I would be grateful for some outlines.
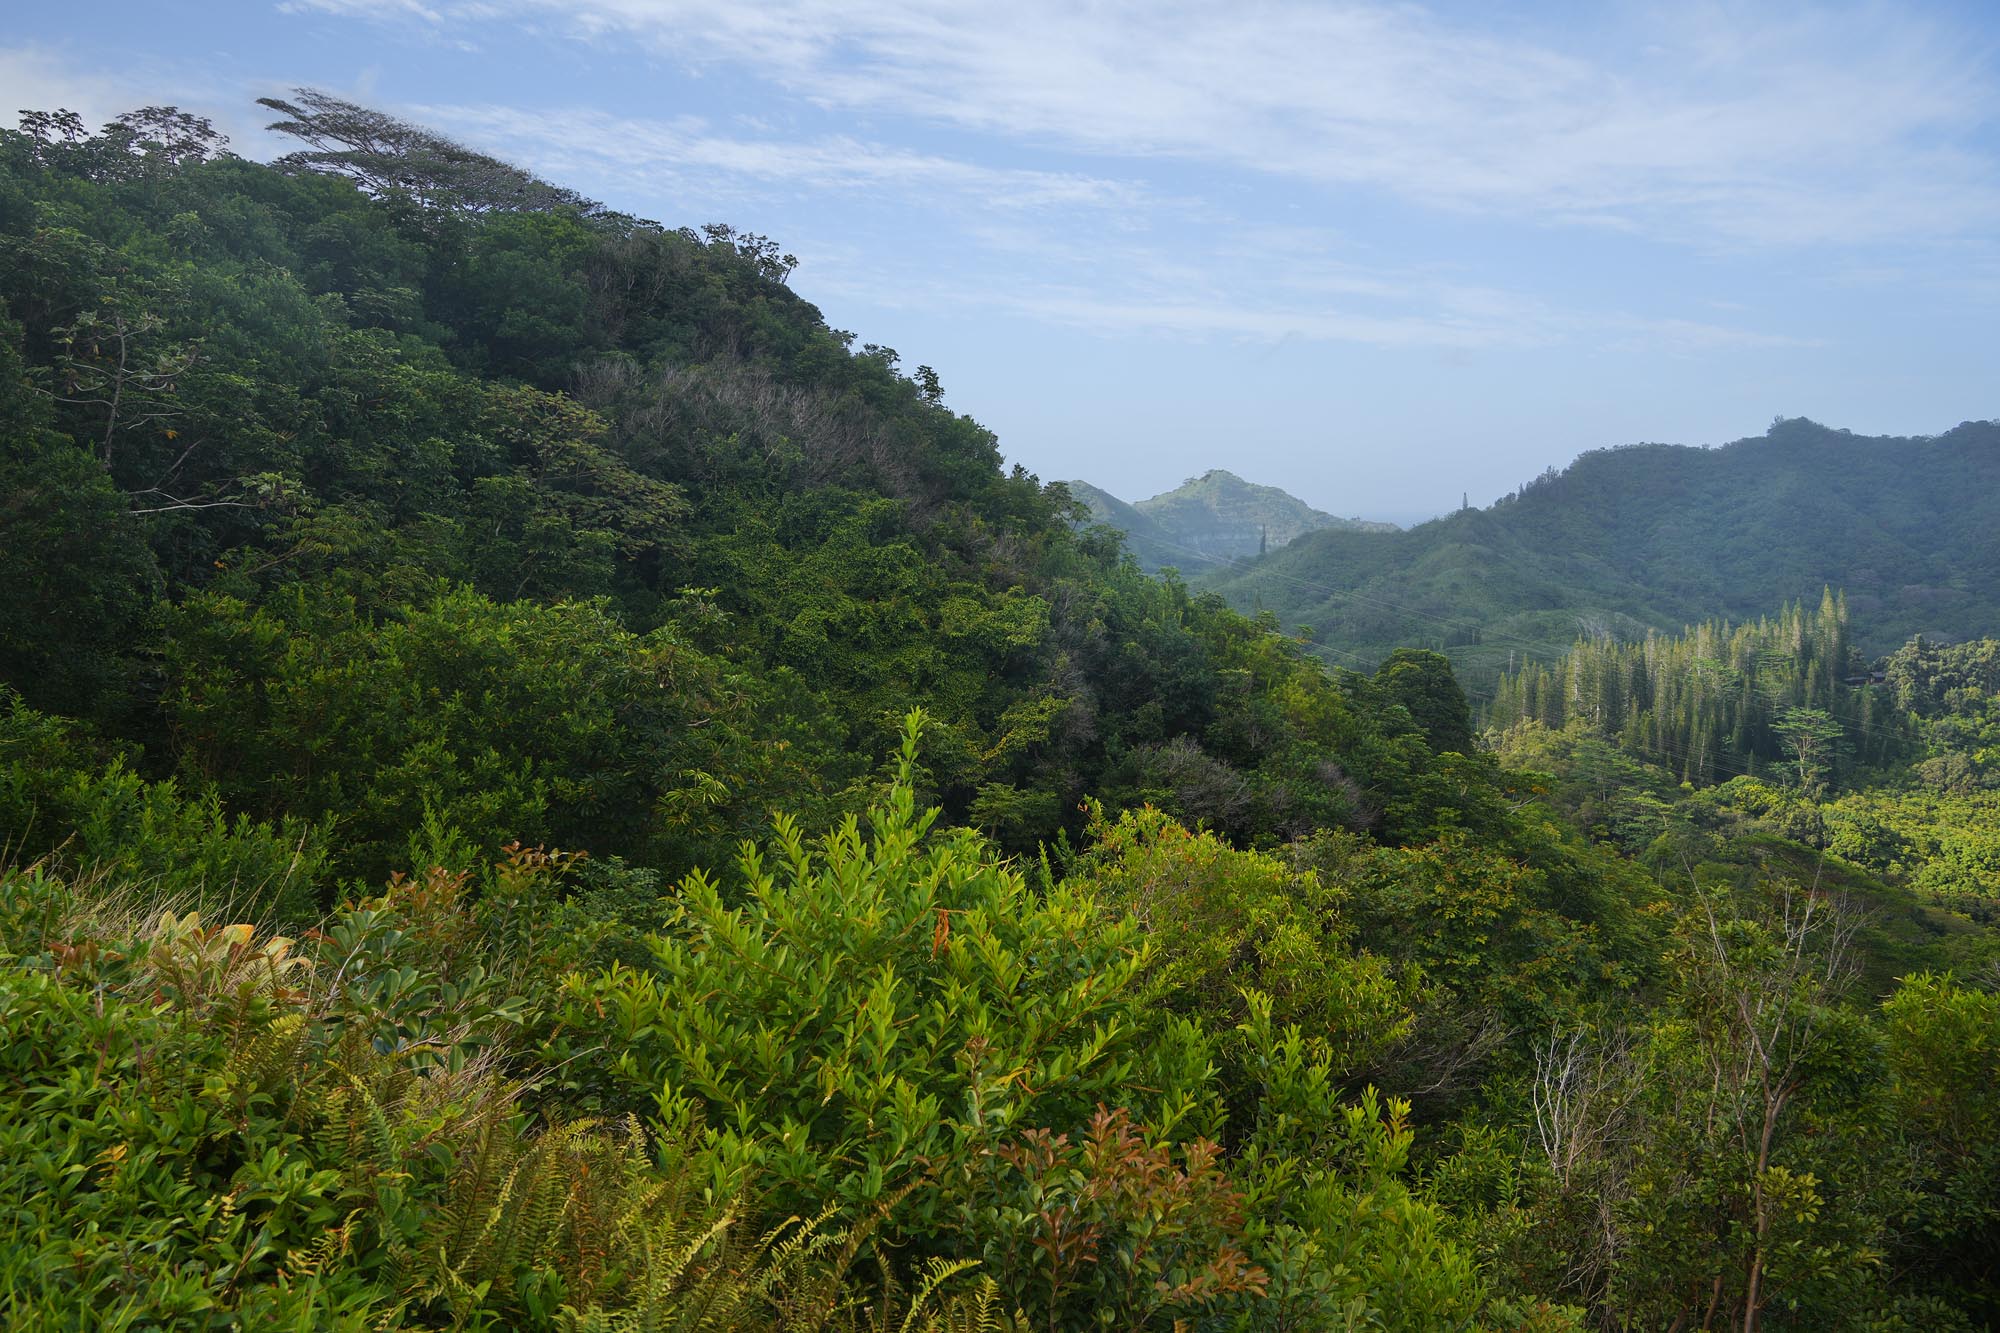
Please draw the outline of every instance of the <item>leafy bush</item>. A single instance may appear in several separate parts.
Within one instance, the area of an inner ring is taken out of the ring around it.
[[[760,1231],[749,1195],[714,1196],[691,1134],[585,1120],[543,1121],[529,1112],[529,1088],[506,1074],[508,1034],[519,1031],[525,1002],[495,981],[533,973],[532,959],[506,951],[504,909],[460,900],[461,877],[435,876],[343,910],[306,950],[243,925],[209,926],[191,912],[120,931],[128,912],[34,871],[0,876],[0,1188],[14,1204],[0,1213],[0,1285],[10,1326],[45,1328],[638,1328],[811,1330],[976,1328],[994,1296],[989,1284],[943,1295],[950,1267],[922,1269],[914,1294],[861,1300],[843,1284],[868,1229],[791,1223]],[[494,875],[519,887],[549,872],[545,861],[518,855]]]
[[[72,728],[0,694],[0,853],[18,862],[42,858],[76,876],[105,878],[159,900],[283,922],[310,922],[320,911],[320,895],[329,887],[332,857],[329,824],[286,815],[267,821],[228,812],[214,789],[188,796],[174,780],[146,781],[120,755],[105,759]]]

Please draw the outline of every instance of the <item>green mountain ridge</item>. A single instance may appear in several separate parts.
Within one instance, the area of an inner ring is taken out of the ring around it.
[[[1127,548],[1148,572],[1171,566],[1190,573],[1224,566],[1285,546],[1307,533],[1329,529],[1377,533],[1398,532],[1396,524],[1336,516],[1316,509],[1279,488],[1248,482],[1223,469],[1212,469],[1177,488],[1145,500],[1128,503],[1085,481],[1065,482],[1073,497],[1088,505],[1093,521],[1114,527],[1126,535]]]
[[[1365,536],[1333,529],[1310,533],[1250,567],[1213,571],[1204,582],[1240,609],[1275,612],[1283,624],[1306,626],[1323,656],[1340,664],[1372,663],[1399,645],[1422,644],[1448,652],[1471,688],[1483,688],[1513,659],[1551,657],[1582,636],[1639,637],[1649,628],[1672,632],[1713,615],[1741,621],[1793,600],[1817,600],[1824,587],[1844,588],[1858,627],[1856,649],[1878,656],[1918,633],[1951,640],[1986,632],[2000,612],[2000,423],[1966,422],[1938,436],[1865,437],[1795,417],[1775,422],[1765,435],[1710,449],[1654,443],[1593,451],[1485,509],[1466,510],[1398,533]]]

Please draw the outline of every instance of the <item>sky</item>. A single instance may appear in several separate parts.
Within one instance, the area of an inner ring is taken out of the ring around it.
[[[1586,449],[1651,440],[1710,446],[1761,433],[1776,416],[1803,416],[1865,434],[1929,434],[2000,414],[2000,4],[1966,3],[1345,3],[1334,0],[984,0],[314,0],[98,3],[82,25],[68,6],[7,0],[0,32],[0,109],[72,107],[91,121],[162,102],[210,115],[251,158],[284,152],[254,99],[311,86],[421,122],[622,210],[676,226],[721,221],[775,238],[801,261],[790,283],[836,326],[938,370],[950,405],[996,431],[1005,456],[1048,479],[1081,478],[1135,500],[1220,466],[1336,513],[1407,522],[1494,498]]]

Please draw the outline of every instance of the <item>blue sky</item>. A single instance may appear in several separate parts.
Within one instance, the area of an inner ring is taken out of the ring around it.
[[[877,0],[303,0],[95,5],[85,26],[65,6],[13,4],[0,46],[0,106],[76,108],[92,119],[167,101],[212,115],[251,157],[275,153],[253,98],[308,84],[419,120],[625,210],[677,225],[721,220],[775,237],[803,261],[792,283],[838,326],[938,369],[951,405],[994,428],[1010,461],[1140,499],[1216,465],[1286,488],[1332,512],[1407,520],[1494,497],[1586,448],[1645,440],[1714,444],[1761,432],[1774,415],[1803,415],[1865,433],[1930,433],[2000,413],[1993,316],[2000,312],[2000,9],[1992,4],[1432,4],[1127,0],[945,4]]]

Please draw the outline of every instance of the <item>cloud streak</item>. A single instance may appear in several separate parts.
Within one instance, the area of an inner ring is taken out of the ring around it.
[[[995,168],[936,154],[919,153],[837,134],[805,140],[718,134],[699,116],[664,120],[615,116],[586,108],[533,113],[487,104],[417,106],[411,113],[427,121],[506,145],[515,153],[556,161],[587,156],[643,179],[655,180],[662,171],[732,176],[758,182],[824,189],[891,189],[972,197],[989,207],[1029,209],[1051,207],[1132,209],[1147,204],[1147,191],[1137,183],[1074,173]]]
[[[4,89],[5,104],[0,104],[0,115],[10,127],[17,110],[74,110],[92,130],[116,115],[135,108],[120,81],[108,75],[77,70],[49,49],[35,46],[0,49],[0,89]]]
[[[1344,258],[1348,242],[1328,228],[1241,223],[1196,200],[1159,196],[1138,182],[1072,173],[996,168],[838,135],[807,139],[720,133],[703,117],[636,118],[577,108],[533,113],[483,104],[413,106],[408,113],[550,171],[587,169],[634,190],[697,190],[712,198],[752,198],[769,189],[846,192],[893,203],[906,220],[917,211],[953,214],[951,233],[964,239],[943,275],[897,252],[872,256],[849,246],[813,265],[815,289],[896,306],[988,310],[1105,335],[1272,342],[1300,340],[1400,349],[1484,350],[1544,347],[1581,340],[1625,346],[1649,342],[1668,354],[1806,345],[1796,339],[1704,321],[1563,309],[1507,288],[1464,281],[1442,268]]]
[[[1329,191],[1369,190],[1435,209],[1642,231],[1696,243],[1742,246],[1835,245],[1974,233],[2000,222],[1994,160],[1974,142],[1994,108],[1987,52],[1898,8],[1675,7],[1657,23],[1641,14],[1588,43],[1482,32],[1410,5],[1270,0],[1235,7],[1175,0],[1115,0],[1087,6],[1031,0],[1004,6],[876,0],[771,0],[754,6],[720,0],[437,0],[422,20],[465,26],[524,19],[590,43],[640,43],[666,61],[744,66],[823,107],[908,117],[1020,144],[1113,158],[1189,160],[1306,182]],[[305,0],[336,12],[408,17],[408,0]]]

